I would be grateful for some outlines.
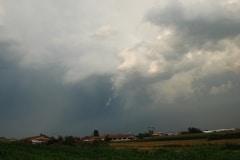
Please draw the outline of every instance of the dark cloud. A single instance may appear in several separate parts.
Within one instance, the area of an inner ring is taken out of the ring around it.
[[[177,41],[174,47],[178,48],[179,53],[184,47],[184,51],[191,49],[200,49],[204,47],[207,47],[206,44],[212,43],[211,47],[216,48],[213,46],[218,44],[214,43],[223,39],[234,38],[240,34],[240,21],[236,18],[239,13],[239,10],[235,10],[235,6],[230,6],[226,4],[225,6],[219,5],[219,3],[215,2],[208,4],[207,2],[200,5],[197,3],[187,5],[180,1],[170,1],[164,6],[156,7],[148,12],[145,17],[146,21],[147,21],[164,29],[165,28],[174,30],[175,40],[180,38],[180,42]],[[212,11],[208,11],[209,5],[211,5]],[[184,39],[184,41],[181,40]]]
[[[154,126],[157,131],[179,131],[191,126],[203,129],[210,129],[230,127],[239,127],[238,123],[240,84],[239,80],[240,58],[240,39],[239,2],[234,5],[223,1],[214,0],[210,2],[198,1],[193,3],[189,1],[176,0],[162,1],[159,7],[152,8],[143,16],[143,11],[149,1],[138,3],[140,8],[135,7],[137,13],[132,14],[132,7],[127,0],[120,4],[106,1],[100,2],[52,2],[43,1],[32,4],[26,1],[20,3],[2,2],[0,4],[4,11],[0,16],[4,18],[0,25],[0,120],[1,136],[12,137],[23,137],[43,133],[56,136],[65,135],[83,136],[92,134],[94,129],[98,129],[100,134],[130,132],[137,133],[146,131],[149,126]],[[137,33],[142,26],[144,33]],[[144,22],[139,23],[142,16],[144,17]],[[125,8],[129,6],[123,13],[121,8]],[[146,22],[149,30],[145,30]],[[114,13],[109,15],[105,13]]]
[[[1,77],[0,80],[0,91],[1,121],[0,126],[4,129],[0,132],[4,135],[15,136],[22,136],[27,133],[28,134],[45,131],[49,126],[55,123],[59,115],[54,115],[60,112],[55,110],[60,110],[64,102],[64,94],[61,93],[60,85],[57,82],[57,78],[56,74],[48,70],[37,70],[26,68],[16,65],[18,61],[9,61],[5,59],[12,59],[12,54],[7,55],[6,53],[5,57],[1,55],[1,61],[5,61],[6,63],[4,67],[1,67],[0,72]],[[62,98],[62,102],[58,101]]]
[[[240,22],[236,18],[240,11],[233,6],[224,6],[216,1],[209,3],[202,3],[199,7],[197,3],[191,3],[180,1],[168,1],[163,5],[150,10],[145,16],[145,21],[158,27],[157,39],[143,40],[135,45],[131,48],[124,51],[119,55],[123,58],[123,62],[119,66],[120,73],[114,79],[114,86],[116,91],[120,97],[124,97],[124,105],[126,108],[141,110],[137,113],[143,113],[148,118],[147,123],[156,124],[157,127],[166,129],[171,128],[178,129],[193,125],[209,128],[213,128],[223,126],[237,126],[237,117],[235,113],[239,110],[237,106],[239,102],[237,98],[239,86],[239,61],[237,60],[239,56],[239,47],[238,42],[240,30]],[[220,117],[229,118],[229,121],[221,122]],[[143,122],[143,115],[139,114],[137,119]],[[215,120],[211,121],[213,112],[215,115]],[[219,109],[222,111],[216,113],[213,111]],[[157,123],[158,119],[162,122]],[[228,57],[235,57],[234,59]]]
[[[1,135],[9,137],[20,137],[42,133],[56,136],[61,134],[68,135],[82,136],[91,134],[92,130],[96,129],[108,131],[114,131],[110,129],[113,124],[118,124],[118,118],[123,114],[118,98],[112,100],[109,106],[107,103],[112,93],[111,75],[93,75],[84,79],[78,83],[70,84],[63,83],[62,79],[65,70],[59,65],[49,65],[39,68],[34,68],[24,67],[19,64],[20,59],[16,58],[9,51],[13,44],[1,43],[2,54],[0,56],[1,65],[0,72],[1,77],[0,82],[0,91],[1,121],[0,125],[3,130],[1,130]]]
[[[146,78],[136,73],[131,75],[118,92],[118,96],[123,100],[122,106],[128,111],[123,115],[127,115],[128,124],[136,126],[135,130],[137,131],[145,129],[149,126],[155,126],[157,130],[173,131],[177,131],[185,129],[190,126],[197,126],[203,129],[227,127],[231,127],[238,126],[237,116],[239,100],[238,98],[239,92],[239,75],[237,75],[233,72],[227,72],[216,75],[212,75],[193,81],[194,94],[187,98],[183,96],[185,91],[180,92],[180,96],[170,103],[166,99],[165,94],[169,95],[163,91],[159,90],[159,92],[162,92],[162,96],[156,103],[152,98],[158,94],[150,96],[148,86],[156,82],[156,78]],[[229,83],[229,79],[233,85],[233,88],[212,96],[210,92],[212,86],[219,86],[222,84]],[[157,82],[162,83],[169,80],[158,78]],[[184,85],[179,78],[175,83],[179,83],[179,85]],[[174,92],[178,92],[178,88],[174,88]],[[222,122],[224,118],[227,121]]]
[[[236,18],[239,13],[235,11],[230,10],[226,7],[222,6],[212,6],[216,11],[211,13],[205,16],[205,12],[204,8],[200,11],[198,13],[194,13],[194,10],[199,10],[197,3],[194,6],[188,6],[194,8],[185,8],[180,1],[170,1],[168,5],[150,10],[145,18],[152,23],[161,27],[167,27],[172,28],[189,36],[193,36],[197,38],[217,39],[218,40],[224,38],[233,37],[237,36],[240,32],[240,21]],[[205,7],[209,4],[205,3]],[[231,12],[231,14],[227,13]],[[186,11],[191,10],[188,12]]]

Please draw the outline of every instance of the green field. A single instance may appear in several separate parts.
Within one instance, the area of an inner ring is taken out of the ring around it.
[[[14,142],[10,143],[0,143],[0,160],[240,160],[240,144],[233,144],[227,143],[220,145],[199,145],[175,147],[156,147],[150,151],[133,149],[129,148],[117,149],[113,147],[106,145],[89,145],[68,146],[58,145],[36,145],[21,143]]]
[[[201,139],[205,139],[210,141],[213,140],[217,140],[226,139],[224,140],[231,139],[240,139],[240,131],[238,130],[236,131],[227,131],[223,132],[209,133],[201,133],[189,134],[173,135],[169,136],[155,137],[149,137],[139,140],[142,141],[165,141],[180,140],[184,140]]]

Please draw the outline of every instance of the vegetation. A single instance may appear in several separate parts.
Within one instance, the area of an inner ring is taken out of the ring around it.
[[[208,136],[208,140],[213,140],[228,139],[236,139],[240,138],[240,132],[239,131],[237,132],[229,132],[217,133],[219,134],[215,133],[211,134]]]
[[[192,127],[189,127],[188,129],[188,133],[192,134],[195,133],[202,133],[202,131],[200,129]]]
[[[138,141],[163,141],[180,140],[185,140],[202,139],[213,140],[230,139],[240,139],[240,131],[228,131],[224,132],[208,133],[199,133],[189,134],[191,133],[185,134],[173,135],[169,136],[153,137],[144,137],[144,136]]]
[[[205,145],[186,147],[158,147],[151,151],[143,151],[135,149],[117,149],[104,145],[97,145],[89,144],[76,146],[58,145],[35,145],[23,143],[0,143],[0,160],[19,160],[23,159],[38,160],[60,160],[58,159],[67,160],[130,160],[128,159],[135,160],[173,160],[201,160],[205,159],[212,160],[218,159],[219,160],[240,160],[239,144],[230,144],[230,143],[223,145]]]
[[[153,132],[154,134],[155,128],[153,127],[148,127],[148,128],[147,132],[143,133],[139,133],[137,136],[138,139],[142,139],[147,138],[151,137],[149,138],[153,137]],[[199,128],[191,127],[190,128],[189,126],[188,131],[184,131],[180,133],[182,134],[192,134],[199,133],[203,133]]]
[[[97,136],[95,137],[99,136],[99,131],[98,130],[94,130],[93,132],[93,136]]]
[[[69,136],[64,137],[60,136],[58,138],[50,137],[49,144],[33,144],[21,142],[14,142],[6,141],[0,142],[0,160],[23,160],[27,159],[34,160],[107,160],[160,160],[201,160],[205,159],[212,160],[240,160],[240,131],[233,131],[210,133],[198,133],[201,131],[196,128],[189,128],[189,133],[187,134],[156,137],[142,137],[144,138],[135,141],[121,142],[115,142],[96,140],[90,143],[81,141],[75,137]],[[99,134],[97,130],[95,130],[95,135]],[[144,133],[150,135],[151,132]]]

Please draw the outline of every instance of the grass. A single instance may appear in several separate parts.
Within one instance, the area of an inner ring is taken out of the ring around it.
[[[204,145],[178,146],[166,146],[162,147],[158,146],[153,146],[152,150],[141,150],[134,148],[123,147],[122,150],[111,146],[112,142],[109,146],[96,145],[98,146],[90,145],[69,146],[53,145],[36,145],[21,143],[0,143],[0,160],[59,160],[151,160],[202,160],[206,159],[211,160],[240,160],[240,151],[239,149],[240,143],[234,143],[226,143],[218,145]]]
[[[208,134],[204,133],[189,134],[173,135],[169,136],[155,137],[149,137],[139,140],[140,141],[166,141],[183,140],[187,140],[202,139],[213,140],[230,139],[240,139],[240,131],[226,131],[224,132],[223,132],[207,133]]]
[[[133,148],[143,150],[151,150],[158,147],[178,147],[204,145],[217,145],[232,144],[240,144],[240,139],[222,140],[211,140],[211,141],[204,139],[195,139],[191,140],[180,140],[162,141],[145,141],[119,142],[109,143],[109,145],[115,148]]]

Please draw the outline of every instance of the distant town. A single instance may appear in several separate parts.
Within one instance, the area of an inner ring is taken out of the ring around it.
[[[149,128],[146,132],[135,135],[131,133],[119,134],[106,134],[100,135],[98,130],[94,130],[92,134],[88,136],[81,137],[65,136],[60,136],[56,137],[52,136],[51,137],[44,134],[28,137],[21,139],[10,138],[0,137],[0,142],[13,142],[15,141],[28,143],[35,144],[58,144],[69,145],[86,143],[105,142],[117,142],[132,141],[151,138],[165,137],[170,136],[175,136],[189,134],[195,134],[199,133],[204,134],[218,133],[223,132],[221,133],[236,131],[240,131],[240,129],[231,128],[225,129],[207,130],[203,130],[203,131],[197,128],[191,127],[186,131],[182,131],[174,133],[166,133],[159,131],[155,132],[153,128]]]

